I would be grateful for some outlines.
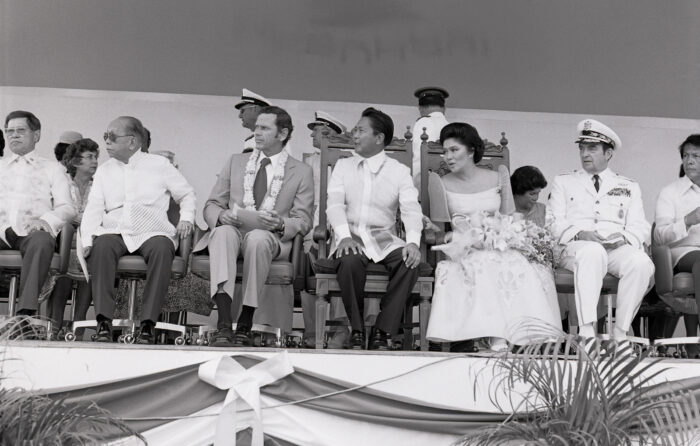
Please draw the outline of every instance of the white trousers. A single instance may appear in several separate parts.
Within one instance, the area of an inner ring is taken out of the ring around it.
[[[604,276],[609,273],[619,278],[617,294],[616,317],[615,327],[624,331],[628,330],[645,294],[648,289],[654,273],[654,266],[650,258],[641,250],[628,245],[624,245],[612,251],[608,251],[599,243],[588,241],[572,241],[565,246],[559,265],[574,272],[574,276],[576,308],[580,325],[592,323],[597,320],[596,308],[600,298],[602,283]]]

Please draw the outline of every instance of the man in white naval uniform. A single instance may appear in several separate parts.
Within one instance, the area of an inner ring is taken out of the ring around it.
[[[633,318],[637,311],[654,273],[654,266],[643,247],[650,242],[650,225],[645,219],[640,188],[637,182],[612,172],[607,166],[615,151],[621,149],[621,140],[613,130],[598,121],[587,119],[578,124],[578,146],[583,169],[555,177],[547,209],[548,217],[552,223],[552,232],[559,245],[560,258],[559,265],[574,272],[576,308],[580,324],[578,333],[584,337],[595,337],[596,308],[599,300],[603,277],[607,272],[619,278],[616,317],[613,334],[614,340],[624,340]]]
[[[413,136],[412,145],[413,154],[412,171],[413,181],[420,194],[421,158],[421,137],[424,127],[428,137],[428,141],[439,141],[440,132],[444,126],[448,124],[445,114],[445,99],[450,95],[445,89],[438,87],[424,87],[415,91],[414,95],[418,98],[419,104],[419,110],[421,117],[414,123],[412,131]]]
[[[257,118],[262,108],[271,105],[269,101],[264,97],[244,88],[242,93],[240,102],[235,105],[235,108],[239,110],[239,117],[242,123],[242,126],[254,132]],[[244,141],[244,146],[243,153],[251,152],[255,147],[254,135],[251,133]]]

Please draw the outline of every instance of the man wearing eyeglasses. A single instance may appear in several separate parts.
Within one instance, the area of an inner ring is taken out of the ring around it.
[[[111,342],[111,324],[115,309],[115,292],[114,283],[119,257],[132,253],[143,256],[147,265],[147,275],[143,296],[140,331],[135,342],[142,344],[154,343],[154,327],[167,293],[173,259],[179,239],[187,237],[192,232],[195,215],[195,192],[184,177],[165,157],[142,152],[147,134],[141,122],[134,117],[122,116],[111,122],[104,136],[106,150],[111,159],[97,168],[81,225],[81,238],[84,256],[88,258],[96,317],[98,323],[96,341]],[[177,228],[169,221],[167,214],[171,197],[180,205],[180,216]]]
[[[5,118],[5,133],[11,154],[0,160],[0,249],[17,249],[21,251],[22,259],[18,309],[17,315],[35,315],[38,305],[38,298],[41,288],[47,277],[55,248],[55,238],[66,223],[72,221],[76,214],[76,210],[70,194],[70,186],[64,169],[58,162],[40,156],[35,153],[35,146],[41,136],[41,123],[33,113],[25,111],[13,111]]]

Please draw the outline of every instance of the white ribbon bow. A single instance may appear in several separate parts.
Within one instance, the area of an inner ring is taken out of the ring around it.
[[[253,409],[255,413],[252,426],[252,441],[251,446],[263,446],[264,441],[262,425],[262,416],[260,404],[260,387],[270,384],[294,372],[286,350],[250,368],[246,369],[230,356],[222,356],[199,365],[198,375],[200,379],[220,389],[228,389],[223,408],[218,416],[214,444],[216,446],[236,446],[236,424],[235,420],[237,408],[236,402],[239,397]]]

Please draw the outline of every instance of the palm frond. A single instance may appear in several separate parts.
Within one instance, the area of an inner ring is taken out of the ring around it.
[[[23,389],[0,387],[0,445],[38,444],[43,445],[90,445],[103,443],[108,439],[131,436],[138,438],[145,443],[143,437],[122,421],[94,403],[69,403]],[[0,345],[23,334],[35,335],[37,331],[26,317],[15,317],[0,321]],[[0,356],[0,384],[3,379],[3,365],[5,361],[18,359]],[[4,356],[9,349],[0,349]]]
[[[635,356],[632,344],[588,340],[581,342],[575,336],[562,336],[555,340],[537,343],[521,347],[515,355],[507,353],[491,359],[495,375],[489,386],[489,397],[502,412],[511,414],[503,423],[468,434],[461,440],[461,444],[488,445],[503,444],[518,439],[525,444],[585,445],[593,444],[602,446],[633,445],[687,445],[700,431],[700,412],[694,394],[674,383],[661,382],[666,368],[659,367],[659,360],[648,359],[648,351]],[[566,354],[574,352],[574,359]]]

